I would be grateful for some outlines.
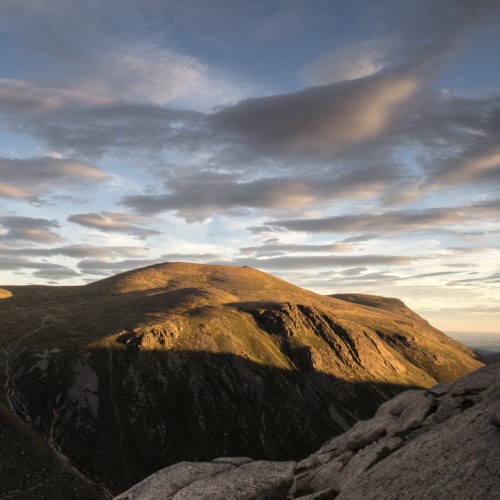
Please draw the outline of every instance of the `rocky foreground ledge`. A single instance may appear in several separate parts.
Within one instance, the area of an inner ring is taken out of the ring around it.
[[[324,444],[319,450],[300,462],[282,462],[254,461],[249,458],[219,458],[211,462],[182,462],[159,471],[116,498],[116,500],[216,499],[227,500],[319,499],[355,500],[364,499],[440,499],[444,498],[486,500],[500,499],[500,362],[482,368],[451,384],[439,384],[428,390],[413,390],[405,392],[382,405],[372,419],[359,422],[348,431]]]

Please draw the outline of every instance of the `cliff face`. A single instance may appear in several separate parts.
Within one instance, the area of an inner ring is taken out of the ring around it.
[[[44,437],[47,450],[81,471],[83,475],[106,490],[119,491],[163,466],[184,460],[209,460],[222,455],[249,455],[255,458],[282,460],[303,457],[331,435],[341,433],[358,420],[372,415],[380,404],[402,390],[448,382],[480,366],[472,351],[442,334],[395,299],[359,295],[324,297],[301,289],[254,269],[174,263],[140,269],[82,287],[7,287],[0,308],[4,395],[0,418],[12,418],[12,412],[26,425],[19,432],[35,431]]]
[[[160,500],[201,499],[224,500],[228,499],[259,500],[301,498],[305,500],[352,500],[365,499],[404,500],[427,498],[432,500],[441,498],[491,500],[500,499],[500,363],[480,369],[452,384],[440,384],[428,390],[409,390],[383,404],[372,419],[356,423],[349,431],[326,442],[321,448],[299,463],[253,461],[247,458],[219,458],[210,463],[180,463],[157,472],[115,499],[118,500]]]

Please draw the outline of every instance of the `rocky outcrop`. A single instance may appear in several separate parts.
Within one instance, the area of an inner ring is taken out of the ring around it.
[[[383,404],[372,419],[359,422],[348,431],[326,442],[319,450],[298,463],[253,462],[237,467],[237,459],[220,459],[210,464],[183,463],[164,469],[117,498],[121,500],[134,500],[195,498],[216,500],[301,498],[305,500],[334,498],[338,500],[381,499],[387,500],[422,499],[436,500],[446,498],[460,499],[493,500],[500,498],[500,362],[480,369],[452,384],[439,384],[428,390],[410,390]],[[201,467],[210,472],[200,475],[193,474],[188,480],[184,480],[195,467]],[[287,484],[293,485],[285,492],[283,487]],[[218,469],[223,463],[228,468]]]
[[[500,363],[479,370],[453,384],[436,386],[427,391],[412,391],[404,393],[381,406],[374,419],[357,424],[347,433],[327,443],[308,460],[327,454],[330,470],[335,469],[334,473],[326,474],[325,465],[308,467],[302,462],[297,469],[295,490],[311,488],[315,492],[332,490],[339,491],[337,499],[352,500],[361,498],[408,499],[417,498],[490,499],[500,498],[500,429],[497,424],[500,408]],[[346,452],[355,453],[345,465],[334,467]],[[308,498],[319,498],[318,492]]]
[[[196,463],[183,462],[160,471],[116,498],[116,500],[165,500],[170,499],[181,500],[226,499],[250,500],[254,499],[267,500],[278,500],[286,496],[293,482],[293,473],[296,463],[292,461],[284,462],[254,461],[237,457],[217,459],[211,463],[202,462]]]

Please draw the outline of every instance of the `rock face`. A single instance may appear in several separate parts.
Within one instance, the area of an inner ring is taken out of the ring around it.
[[[258,462],[233,469],[216,470],[217,464],[178,464],[159,472],[117,498],[123,500],[198,498],[221,500],[244,498],[252,499],[285,498],[356,500],[363,499],[405,500],[427,498],[431,500],[444,498],[461,499],[495,500],[500,498],[500,362],[481,369],[451,384],[440,384],[428,390],[410,390],[383,404],[372,419],[356,423],[349,431],[328,441],[317,451],[294,466],[289,463],[267,463],[262,467],[254,467]],[[216,473],[195,477],[189,485],[177,479],[186,477],[186,471],[195,466],[207,467]],[[239,484],[248,485],[243,496],[239,496]],[[293,484],[287,492],[283,492],[284,484]],[[185,492],[192,492],[193,496],[183,496]]]
[[[427,388],[439,382],[449,382],[481,366],[472,351],[435,329],[397,300],[363,295],[328,297],[317,295],[251,268],[169,263],[129,272],[81,287],[7,287],[0,304],[1,380],[0,428],[14,418],[20,424],[1,447],[12,450],[28,430],[43,438],[44,457],[52,452],[104,491],[120,492],[160,468],[182,461],[210,461],[217,456],[251,456],[256,460],[296,460],[313,451],[329,437],[345,431],[358,420],[372,416],[379,405],[407,388]],[[5,495],[16,487],[5,482]],[[36,466],[43,470],[46,461],[41,459]]]
[[[211,463],[195,463],[183,462],[160,471],[116,498],[116,500],[166,500],[170,499],[183,500],[235,499],[244,500],[276,500],[285,498],[293,482],[293,473],[296,463],[292,461],[284,462],[252,461],[241,464],[237,458],[229,458],[225,463],[219,459]]]

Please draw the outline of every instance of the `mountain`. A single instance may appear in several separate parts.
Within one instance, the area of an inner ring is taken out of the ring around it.
[[[321,296],[251,268],[168,263],[131,271],[81,287],[3,286],[0,303],[0,340],[2,347],[2,399],[0,403],[0,424],[8,428],[0,458],[0,467],[13,462],[8,453],[15,453],[15,473],[0,486],[7,493],[22,484],[23,492],[35,487],[32,498],[104,498],[123,490],[159,468],[185,460],[210,460],[217,456],[246,454],[254,458],[278,460],[296,459],[311,452],[330,436],[341,433],[357,421],[372,416],[379,405],[401,391],[451,381],[481,366],[473,351],[439,332],[398,300],[366,295]],[[46,478],[60,473],[69,486],[61,497]]]
[[[207,463],[180,463],[159,471],[116,498],[116,500],[179,500],[183,499],[196,500],[278,500],[287,498],[352,500],[367,499],[399,500],[452,498],[458,500],[494,500],[500,497],[500,362],[478,370],[452,384],[440,384],[428,390],[409,390],[383,404],[372,419],[359,422],[347,432],[328,441],[319,450],[298,463],[292,461],[282,462],[256,461],[243,457],[219,458]]]

